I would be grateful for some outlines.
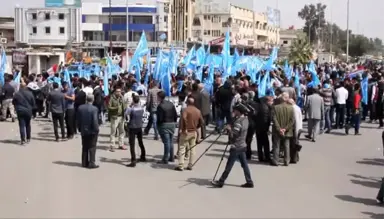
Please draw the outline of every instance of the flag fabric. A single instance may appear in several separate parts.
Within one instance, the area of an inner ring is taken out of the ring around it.
[[[365,76],[362,81],[361,84],[362,100],[362,101],[366,106],[368,103],[368,76]]]
[[[58,69],[58,65],[56,64],[55,63],[52,67],[47,70],[47,73],[50,75],[54,75],[56,73]]]
[[[135,77],[137,81],[140,81],[141,80],[141,76],[142,60],[143,56],[147,54],[149,51],[148,45],[146,37],[145,32],[143,31],[139,42],[129,66],[129,71],[132,71],[134,67],[135,69]]]
[[[0,81],[1,85],[4,85],[5,83],[5,73],[7,66],[7,60],[5,50],[3,47],[2,50],[0,62]]]

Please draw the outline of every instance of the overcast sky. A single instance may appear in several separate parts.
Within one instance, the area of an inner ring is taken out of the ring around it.
[[[346,28],[347,24],[347,0],[268,0],[230,0],[233,4],[249,8],[254,8],[260,12],[265,12],[267,7],[278,7],[281,11],[281,24],[284,29],[292,25],[298,28],[302,27],[303,22],[297,15],[298,11],[306,4],[320,2],[327,5],[326,13],[327,19],[336,23],[343,28]],[[350,28],[355,33],[363,34],[369,37],[381,37],[384,41],[384,0],[350,0]],[[16,0],[10,1],[2,0],[7,2],[1,5],[0,10],[0,16],[14,16],[14,8],[17,4],[23,7],[44,7],[44,0]],[[125,2],[125,0],[111,0],[114,2]],[[137,2],[141,0],[127,0],[130,2]],[[229,1],[222,0],[224,5]],[[96,0],[83,0],[88,2]],[[99,2],[107,0],[98,0]]]

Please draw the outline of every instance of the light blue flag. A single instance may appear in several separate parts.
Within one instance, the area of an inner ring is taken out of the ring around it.
[[[266,96],[268,87],[268,83],[270,80],[270,75],[269,71],[267,71],[260,81],[260,82],[258,86],[258,97],[261,98],[265,96]]]
[[[299,72],[297,68],[296,68],[294,81],[294,85],[297,91],[297,96],[300,97],[301,97],[301,92],[300,79]]]
[[[181,63],[187,66],[189,65],[193,58],[194,59],[196,55],[196,53],[195,46],[193,46],[189,51],[185,57],[183,59]]]
[[[368,76],[365,76],[362,81],[361,83],[362,95],[362,101],[366,106],[368,103]]]
[[[4,77],[7,65],[7,60],[6,55],[4,47],[2,50],[0,62],[0,81],[1,85],[4,85],[5,83],[5,77]]]
[[[230,55],[230,36],[229,31],[228,29],[225,35],[225,38],[222,51],[221,53],[223,58],[223,64],[222,64],[224,71],[223,77],[223,81],[226,81],[227,77],[232,73],[230,71],[232,63],[231,60],[232,62]]]
[[[284,72],[285,76],[288,80],[289,81],[291,79],[292,75],[291,69],[288,63],[288,60],[285,60],[284,67]]]
[[[146,71],[145,77],[144,84],[147,85],[149,80],[149,74],[150,76],[152,72],[151,55],[150,50],[147,54],[147,59],[146,57],[147,63],[146,62],[147,73]]]
[[[313,61],[311,61],[308,67],[308,70],[311,75],[312,80],[308,85],[309,87],[313,87],[314,88],[318,86],[319,84],[320,86],[320,81],[318,77],[316,69]]]
[[[69,87],[72,88],[72,84],[70,78],[70,74],[67,68],[65,68],[64,73],[64,78],[63,78],[65,82],[67,82]]]
[[[163,54],[162,56],[162,51],[160,50],[158,50],[156,58],[155,65],[153,71],[153,79],[157,81],[159,81],[160,75],[160,70]]]
[[[210,56],[210,44],[209,44],[207,49],[205,53],[206,54],[205,57],[205,61],[204,65],[209,65],[211,60],[208,60]]]
[[[265,62],[264,68],[266,71],[270,71],[274,69],[274,62],[276,61],[278,53],[278,48],[276,47],[275,46],[272,50],[272,51],[269,58],[266,63]]]
[[[129,72],[133,70],[133,67],[135,67],[135,72],[136,80],[139,81],[141,80],[141,75],[142,61],[142,57],[148,53],[149,51],[148,45],[146,37],[145,32],[143,31],[139,42],[134,54],[131,60],[129,68]]]

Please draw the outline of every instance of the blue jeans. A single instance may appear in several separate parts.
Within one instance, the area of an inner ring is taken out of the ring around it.
[[[360,123],[361,118],[361,114],[359,113],[354,113],[352,116],[353,126],[354,124],[355,133],[359,133]]]
[[[325,106],[324,109],[324,116],[325,124],[323,129],[326,130],[331,130],[331,107],[329,106]]]
[[[174,155],[173,138],[174,134],[160,132],[160,136],[162,141],[164,145],[164,154],[162,160],[165,161],[173,161],[174,159]]]
[[[20,135],[21,141],[30,140],[31,138],[31,123],[30,125],[31,120],[31,116],[26,114],[18,113],[17,115],[19,126]]]
[[[150,111],[150,116],[146,129],[145,127],[144,133],[148,134],[149,131],[151,127],[153,127],[155,136],[157,139],[158,135],[157,120],[157,116],[156,111],[152,111],[151,113]]]
[[[228,110],[222,110],[221,108],[219,116],[220,114],[218,125],[218,130],[220,131],[224,128],[224,124],[226,123],[230,124],[231,122],[231,112]]]
[[[245,179],[247,183],[251,183],[253,184],[251,177],[250,168],[249,170],[248,164],[246,159],[245,148],[242,150],[238,150],[231,148],[229,152],[229,156],[227,161],[225,169],[222,175],[219,180],[219,182],[224,183],[232,169],[234,164],[238,159],[240,163],[242,168],[243,168]]]

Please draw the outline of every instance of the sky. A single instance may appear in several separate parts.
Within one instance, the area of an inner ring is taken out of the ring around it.
[[[316,3],[320,2],[327,5],[326,13],[326,17],[329,22],[334,22],[342,28],[346,29],[347,25],[347,0],[230,0],[232,4],[252,9],[253,8],[259,12],[266,12],[267,6],[277,8],[281,11],[281,24],[282,28],[287,28],[292,25],[296,28],[301,28],[304,23],[297,15],[298,11],[303,8],[305,4]],[[350,14],[349,25],[351,30],[355,33],[362,34],[371,37],[378,37],[384,40],[384,0],[350,0]],[[22,7],[44,7],[44,0],[14,0],[12,1],[8,1],[0,7],[0,16],[13,17],[14,15],[14,8],[17,4]],[[124,3],[126,0],[111,0],[114,2]],[[229,0],[222,0],[223,4],[227,4]],[[141,0],[127,0],[136,2]],[[97,1],[97,0],[83,0],[86,1]],[[100,2],[105,0],[98,0]]]

